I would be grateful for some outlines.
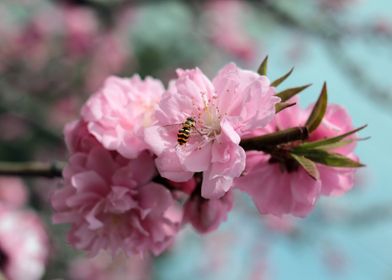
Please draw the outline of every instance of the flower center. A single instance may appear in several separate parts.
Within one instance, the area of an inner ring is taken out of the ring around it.
[[[220,126],[221,119],[221,115],[219,109],[215,104],[214,100],[210,100],[207,102],[205,102],[205,106],[203,109],[199,109],[197,112],[196,127],[202,135],[206,137],[210,140],[212,140],[221,133],[221,124]]]

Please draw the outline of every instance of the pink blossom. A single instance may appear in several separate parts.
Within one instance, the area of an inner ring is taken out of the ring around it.
[[[49,62],[51,52],[50,47],[54,36],[60,34],[62,29],[62,17],[60,9],[55,6],[48,5],[44,7],[38,13],[33,15],[30,22],[27,22],[17,36],[16,40],[13,43],[11,55],[17,59],[21,59],[25,62],[25,66],[36,71],[42,70],[45,65]]]
[[[67,95],[66,97],[60,99],[60,98],[53,103],[51,104],[51,108],[49,112],[49,116],[50,118],[49,120],[52,126],[57,127],[64,127],[64,125],[74,119],[75,117],[78,113],[80,106],[80,101],[74,96]]]
[[[148,251],[158,255],[171,244],[181,222],[181,213],[177,208],[170,192],[162,185],[152,182],[153,178],[156,174],[153,158],[148,152],[141,153],[138,158],[131,160],[125,158],[116,152],[110,152],[97,142],[92,142],[91,148],[87,149],[81,145],[71,145],[76,152],[72,154],[63,172],[64,186],[52,195],[52,205],[55,211],[53,218],[54,223],[71,223],[72,227],[68,235],[69,242],[78,249],[87,251],[92,255],[97,254],[101,249],[108,250],[115,254],[121,251],[129,255],[133,253],[142,254]],[[68,128],[68,139],[72,139],[71,143],[83,143],[78,137],[87,138],[86,134],[82,133],[84,125],[79,123],[73,130]],[[82,152],[77,151],[74,147],[82,146]]]
[[[159,101],[161,95],[164,91],[164,87],[160,81],[148,77],[143,81],[137,74],[129,79],[116,77],[109,77],[105,82],[103,87],[89,99],[82,109],[82,117],[87,123],[87,127],[90,133],[107,149],[117,151],[123,156],[129,158],[134,158],[138,156],[140,152],[147,148],[143,138],[144,127],[150,125],[151,120],[151,115]]]
[[[320,7],[323,9],[330,9],[334,11],[340,11],[347,7],[352,6],[359,3],[361,1],[359,0],[319,0],[320,4]]]
[[[217,75],[212,82],[197,68],[190,70],[177,70],[178,79],[172,82],[170,89],[163,95],[155,116],[157,121],[152,127],[145,129],[145,139],[157,156],[156,164],[161,175],[171,180],[180,182],[189,180],[195,172],[203,172],[203,177],[201,193],[204,198],[220,198],[231,188],[233,179],[240,176],[245,166],[245,151],[238,145],[242,135],[267,124],[273,116],[275,111],[274,106],[279,100],[274,94],[274,88],[270,86],[269,80],[264,76],[260,76],[256,73],[240,69],[232,63],[225,66]],[[192,118],[195,122],[195,127],[191,128],[189,140],[185,145],[179,145],[177,141],[177,133],[187,118]]]
[[[64,132],[65,142],[68,150],[71,154],[80,152],[83,153],[88,153],[93,147],[100,146],[99,142],[96,139],[93,135],[89,133],[86,122],[81,121],[74,121],[65,125]]]
[[[270,156],[259,152],[247,152],[246,169],[242,177],[238,178],[235,183],[240,189],[248,193],[252,198],[256,206],[261,214],[271,214],[279,216],[288,213],[302,217],[307,215],[312,209],[320,193],[321,186],[320,182],[313,179],[303,170],[299,169],[294,172],[283,172],[278,164],[269,164]]]
[[[291,219],[293,218],[288,216],[284,217],[280,217],[269,215],[267,215],[264,219],[265,225],[267,229],[277,233],[285,234],[286,235],[295,234],[297,230],[297,226],[295,220]]]
[[[261,214],[273,214],[279,216],[289,213],[302,217],[307,215],[313,208],[320,195],[337,195],[345,193],[353,187],[354,183],[354,179],[355,169],[345,168],[335,168],[317,164],[320,175],[320,180],[316,180],[312,178],[300,167],[294,163],[288,161],[283,165],[279,164],[269,155],[255,151],[247,152],[246,167],[242,177],[236,179],[236,185],[251,196]],[[353,129],[351,120],[346,111],[341,107],[337,105],[330,105],[322,122],[318,128],[310,134],[309,141],[313,141],[340,135]],[[312,105],[306,110],[301,110],[298,106],[294,106],[279,113],[273,121],[263,129],[258,131],[258,133],[269,132],[280,130],[291,127],[304,125],[311,111]],[[353,153],[355,142],[342,147],[334,149],[333,151],[354,159],[356,158]]]
[[[67,6],[62,9],[64,24],[64,31],[66,39],[66,45],[67,49],[71,55],[84,55],[88,53],[93,48],[94,42],[98,34],[98,22],[93,10],[87,8],[83,8],[76,6]]]
[[[389,18],[380,17],[376,19],[375,20],[372,25],[372,30],[376,33],[382,35],[388,36],[392,36],[392,23]]]
[[[69,275],[70,279],[77,280],[108,280],[106,279],[115,280],[146,280],[151,279],[151,259],[147,257],[141,258],[130,258],[123,255],[119,255],[114,258],[110,255],[105,253],[101,253],[93,258],[77,258],[70,264]]]
[[[28,280],[41,279],[45,270],[45,265],[48,257],[49,247],[48,238],[42,223],[38,217],[34,212],[24,211],[18,211],[6,208],[4,205],[0,205],[0,253],[1,257],[0,278],[2,273],[8,280]]]
[[[205,7],[204,13],[205,12],[207,28],[211,41],[218,47],[237,57],[248,61],[252,60],[257,52],[257,45],[254,39],[252,39],[245,27],[245,19],[242,15],[251,13],[251,7],[248,6],[246,2],[235,0],[220,0],[218,1],[210,1]]]
[[[350,261],[347,256],[345,252],[334,244],[325,244],[325,246],[322,250],[322,256],[321,256],[323,264],[324,264],[330,273],[338,274],[343,275],[346,270],[347,272]]]
[[[190,180],[184,182],[180,182],[168,181],[168,184],[177,190],[178,190],[190,195],[195,189],[197,184],[195,178],[191,178]]]
[[[189,198],[184,207],[184,222],[190,222],[197,231],[201,233],[207,233],[212,231],[218,228],[221,223],[227,219],[227,213],[232,209],[233,203],[233,196],[231,190],[222,197],[217,199],[206,199],[198,195],[194,195]]]
[[[87,75],[87,91],[95,91],[100,87],[107,77],[115,73],[119,72],[127,65],[129,65],[132,53],[131,52],[131,46],[126,45],[123,38],[122,39],[120,35],[113,31],[108,33],[101,36],[97,42],[92,55],[91,61]]]
[[[31,130],[27,124],[24,120],[12,114],[6,114],[8,113],[0,115],[0,131],[4,132],[0,134],[0,138],[1,140],[6,141],[13,141],[18,139],[31,137]]]
[[[0,204],[10,207],[18,208],[23,206],[27,203],[28,196],[25,184],[20,178],[14,177],[0,177]]]

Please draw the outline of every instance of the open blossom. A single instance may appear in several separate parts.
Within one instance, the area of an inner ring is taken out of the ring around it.
[[[352,168],[337,168],[316,164],[320,174],[320,179],[316,180],[310,177],[303,168],[297,165],[292,161],[288,161],[283,165],[269,155],[255,151],[247,152],[247,166],[242,177],[238,178],[235,183],[240,189],[246,192],[251,196],[261,214],[273,214],[278,216],[290,213],[297,216],[306,216],[313,208],[320,195],[337,195],[342,194],[351,189],[354,183],[354,175],[356,170]],[[309,141],[314,141],[339,135],[349,131],[353,129],[352,122],[346,111],[341,107],[337,105],[329,105],[327,109],[324,119],[317,129],[310,134]],[[276,131],[291,127],[304,125],[311,111],[312,106],[306,110],[302,110],[296,105],[277,114],[275,119],[259,133]],[[357,159],[353,152],[356,143],[352,143],[335,149],[332,151],[338,153],[353,159]]]
[[[189,70],[177,70],[178,79],[174,81],[169,89],[162,97],[155,115],[156,123],[145,130],[145,139],[157,156],[156,163],[159,171],[162,176],[174,181],[188,181],[195,172],[203,172],[203,177],[201,193],[204,198],[220,198],[232,187],[233,179],[240,176],[245,167],[245,151],[239,145],[242,135],[246,134],[255,129],[265,126],[273,118],[275,111],[275,105],[279,100],[274,94],[274,88],[270,86],[268,78],[253,72],[240,69],[232,63],[222,68],[212,82],[197,68]],[[195,126],[190,128],[190,135],[185,144],[180,145],[177,134],[188,118],[193,118]]]
[[[142,254],[149,251],[155,254],[159,254],[170,245],[180,225],[182,217],[180,212],[177,208],[170,192],[163,186],[151,181],[156,174],[153,158],[148,151],[143,152],[136,159],[130,160],[123,157],[119,153],[106,150],[100,143],[92,141],[85,125],[80,123],[68,126],[66,130],[66,139],[72,139],[67,144],[72,147],[71,151],[75,151],[71,156],[68,163],[63,172],[64,186],[52,195],[52,205],[55,211],[53,219],[57,223],[71,223],[72,227],[68,235],[69,242],[78,249],[85,250],[94,256],[101,249],[107,250],[115,254],[121,251],[128,255],[133,253]],[[83,146],[83,143],[91,143],[89,149]]]
[[[0,278],[12,280],[28,280],[41,279],[45,270],[45,266],[49,252],[49,241],[46,232],[42,223],[38,216],[34,212],[26,211],[21,211],[5,207],[4,205],[0,205]],[[3,275],[7,278],[2,278]]]
[[[93,147],[101,145],[99,143],[93,135],[89,133],[86,122],[80,121],[74,121],[65,125],[64,129],[65,143],[68,150],[71,154],[79,152],[84,153],[88,153]]]
[[[218,228],[221,223],[227,219],[227,213],[232,209],[234,197],[231,191],[228,191],[223,197],[216,199],[205,199],[198,195],[191,196],[186,203],[184,207],[184,222],[190,222],[197,231],[201,233],[207,233],[212,231]]]
[[[153,113],[162,93],[164,92],[164,88],[161,82],[148,77],[143,81],[137,74],[129,79],[111,76],[106,80],[103,87],[89,99],[82,109],[82,117],[87,123],[88,131],[107,149],[116,151],[126,158],[134,158],[138,156],[140,152],[147,148],[143,139],[144,127],[150,125],[151,114]]]

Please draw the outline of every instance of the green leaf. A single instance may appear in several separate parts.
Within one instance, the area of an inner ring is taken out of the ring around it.
[[[267,75],[268,58],[268,56],[266,56],[259,67],[257,72],[261,75],[263,76]]]
[[[307,174],[313,178],[313,179],[318,180],[320,179],[319,171],[318,170],[316,164],[312,161],[303,156],[295,155],[296,154],[291,154],[292,157],[303,167]]]
[[[294,67],[290,69],[289,72],[277,79],[271,83],[271,86],[277,87],[278,86],[288,78],[292,73],[294,69]]]
[[[295,148],[296,149],[308,149],[321,148],[325,149],[327,145],[328,146],[332,146],[329,148],[337,148],[333,146],[330,145],[335,144],[335,143],[339,145],[336,147],[344,146],[344,143],[349,144],[358,139],[350,139],[347,141],[341,141],[345,138],[367,127],[367,125],[364,125],[360,127],[343,134],[331,138],[325,139],[320,140],[312,142],[307,142],[300,145]]]
[[[302,86],[298,87],[290,88],[282,91],[276,94],[276,96],[280,97],[282,102],[286,101],[293,97],[297,94],[301,92],[310,86],[312,85],[310,84],[309,84]]]
[[[345,139],[338,142],[327,145],[325,145],[318,148],[324,150],[329,150],[345,146],[354,142],[363,141],[370,139],[370,137],[366,137],[364,138]]]
[[[322,89],[322,90],[318,99],[307,121],[305,125],[308,127],[309,132],[313,131],[318,127],[322,120],[325,114],[327,106],[327,99],[328,101],[327,92],[327,86],[325,82]]]
[[[313,150],[298,151],[294,151],[294,150],[291,152],[297,155],[303,156],[312,161],[325,165],[333,167],[343,167],[356,168],[366,166],[361,163],[353,160],[340,154],[335,153],[331,153],[327,151],[319,149],[311,149]]]
[[[275,106],[275,112],[277,113],[287,108],[295,105],[296,103],[280,102],[279,104],[278,102]]]
[[[337,142],[324,145],[317,147],[319,149],[328,151],[329,150],[338,148],[343,147],[354,142],[358,140],[359,139],[344,139],[342,140]]]

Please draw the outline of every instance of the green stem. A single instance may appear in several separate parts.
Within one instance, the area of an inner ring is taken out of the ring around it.
[[[239,144],[247,151],[252,150],[265,151],[270,150],[271,146],[274,146],[295,141],[307,139],[309,135],[307,127],[293,127],[295,128],[290,128],[276,132],[242,140]]]

